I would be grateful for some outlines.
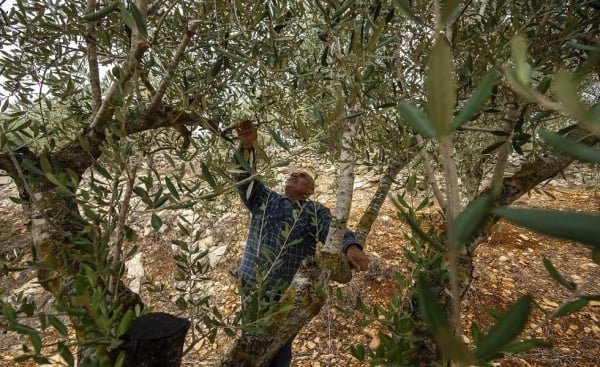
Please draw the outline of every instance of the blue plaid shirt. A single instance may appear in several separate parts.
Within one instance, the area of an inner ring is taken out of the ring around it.
[[[286,286],[290,283],[303,260],[307,257],[315,254],[317,242],[324,243],[327,237],[331,216],[330,210],[324,206],[314,201],[304,200],[294,203],[284,194],[280,194],[268,188],[259,179],[249,179],[250,173],[246,170],[255,164],[253,150],[238,150],[238,161],[242,158],[251,164],[246,165],[245,173],[237,175],[238,189],[241,199],[251,214],[251,222],[241,264],[238,271],[238,275],[245,288],[265,284],[271,289],[279,285]],[[360,245],[354,233],[347,229],[344,235],[343,244],[343,252],[352,244]]]

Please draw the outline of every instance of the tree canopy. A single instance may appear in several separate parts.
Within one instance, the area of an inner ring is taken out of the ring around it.
[[[120,284],[123,240],[134,235],[127,226],[128,198],[138,195],[152,212],[153,225],[159,229],[161,218],[154,212],[163,206],[190,207],[208,202],[234,187],[229,164],[236,144],[233,129],[237,121],[248,118],[256,121],[269,143],[266,148],[283,154],[265,155],[267,168],[312,155],[330,164],[343,164],[344,157],[368,167],[392,167],[396,172],[418,154],[403,190],[413,190],[418,180],[429,182],[450,225],[444,245],[451,260],[449,275],[455,308],[451,314],[456,324],[460,300],[457,268],[461,261],[459,248],[486,226],[483,219],[503,216],[549,232],[549,226],[535,221],[531,214],[492,208],[493,204],[508,205],[514,198],[505,186],[518,181],[520,195],[575,159],[594,164],[600,161],[596,144],[600,135],[598,80],[600,76],[600,4],[596,1],[476,0],[456,1],[356,0],[110,1],[52,1],[18,0],[2,3],[0,29],[0,171],[13,179],[20,191],[18,201],[29,218],[41,284],[69,309],[105,301],[121,313],[103,315],[112,321],[126,314],[130,321],[139,298]],[[536,173],[544,168],[536,164],[548,152],[559,156],[545,175],[506,178],[506,162],[510,153],[522,155]],[[170,170],[140,179],[136,174],[141,161],[150,162],[156,154],[173,165]],[[597,216],[572,217],[584,225],[576,239],[598,250],[597,230],[592,229]],[[484,362],[495,356],[499,346],[484,339],[471,357]],[[437,322],[438,309],[422,315],[433,333],[458,326]],[[425,276],[416,285],[421,301],[433,298]],[[81,354],[80,361],[98,355],[115,359],[104,349]],[[574,227],[554,228],[554,235],[569,237]],[[349,121],[360,121],[353,136],[344,135]],[[513,306],[522,311],[529,308],[529,299],[522,299]],[[86,286],[107,289],[96,296],[87,294]],[[201,173],[191,179],[182,174],[187,169]],[[77,338],[94,339],[83,327]],[[479,215],[483,221],[469,225]]]

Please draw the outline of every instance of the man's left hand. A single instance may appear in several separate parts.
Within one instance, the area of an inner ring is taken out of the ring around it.
[[[358,271],[364,271],[368,270],[369,262],[369,258],[358,246],[352,245],[347,249],[346,255],[352,268]]]

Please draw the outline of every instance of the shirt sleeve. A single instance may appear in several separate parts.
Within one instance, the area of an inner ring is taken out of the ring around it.
[[[261,181],[251,176],[255,173],[256,163],[256,155],[253,148],[247,149],[240,148],[236,152],[234,158],[235,162],[239,165],[238,168],[240,172],[235,175],[236,182],[238,183],[238,192],[241,199],[245,206],[251,211],[258,209],[263,201],[267,198],[270,191]]]
[[[329,228],[331,221],[331,214],[329,209],[323,205],[317,204],[319,207],[317,211],[317,219],[319,226],[318,236],[321,243],[325,243],[328,234]],[[357,245],[362,251],[363,247],[356,235],[352,230],[346,228],[343,239],[342,250],[345,254],[347,250],[351,245]]]

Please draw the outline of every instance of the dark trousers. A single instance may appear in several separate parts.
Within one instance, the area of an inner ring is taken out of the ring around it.
[[[271,361],[268,367],[288,367],[291,365],[292,355],[292,345],[295,338],[295,334],[294,336],[290,338],[286,344],[280,348]]]

